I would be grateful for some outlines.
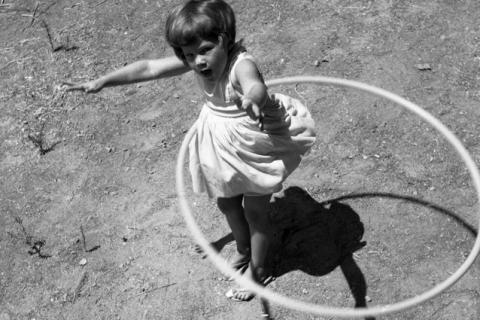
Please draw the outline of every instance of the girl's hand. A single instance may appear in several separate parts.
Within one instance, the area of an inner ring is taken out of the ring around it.
[[[63,82],[62,85],[66,87],[66,91],[82,91],[86,93],[96,93],[100,91],[103,87],[103,84],[98,80],[93,80],[91,81],[90,81],[78,84],[67,82]]]
[[[247,115],[253,120],[256,121],[261,131],[263,131],[263,119],[264,115],[257,103],[253,102],[250,98],[243,97],[242,100],[242,106],[241,104],[242,109],[246,111]]]

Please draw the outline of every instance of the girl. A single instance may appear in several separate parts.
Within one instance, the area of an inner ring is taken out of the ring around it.
[[[88,93],[97,92],[106,87],[174,76],[193,71],[200,87],[205,103],[195,124],[196,133],[189,146],[190,168],[194,190],[198,192],[206,191],[209,196],[217,199],[218,207],[225,216],[236,241],[238,254],[233,263],[234,268],[245,271],[246,275],[259,283],[264,283],[268,274],[265,267],[267,250],[269,245],[271,228],[268,209],[272,193],[280,191],[284,180],[298,165],[303,154],[311,147],[315,140],[313,121],[308,111],[299,101],[280,94],[269,95],[261,75],[253,58],[240,43],[235,41],[236,31],[234,14],[230,6],[222,0],[191,0],[171,12],[166,23],[166,39],[175,52],[175,56],[152,60],[138,61],[92,81],[79,84],[70,84],[68,90],[81,90]],[[253,297],[253,293],[240,289],[231,289],[226,296],[239,301],[247,301]]]

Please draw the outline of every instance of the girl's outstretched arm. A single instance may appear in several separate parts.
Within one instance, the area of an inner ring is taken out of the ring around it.
[[[263,115],[261,110],[266,102],[268,97],[267,88],[259,71],[255,63],[248,59],[240,61],[235,71],[235,76],[241,88],[244,95],[242,101],[242,107],[252,119],[259,121],[260,127],[262,124]]]
[[[134,62],[119,69],[109,73],[94,80],[78,84],[64,83],[67,87],[66,91],[79,90],[89,93],[95,93],[106,87],[121,85],[145,81],[179,75],[190,70],[180,59],[174,56],[164,58],[149,60],[143,60]]]

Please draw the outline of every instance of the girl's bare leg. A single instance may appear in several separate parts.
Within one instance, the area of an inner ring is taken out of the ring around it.
[[[228,223],[232,231],[232,233],[237,245],[238,256],[232,262],[234,268],[243,268],[243,263],[246,267],[250,258],[250,235],[249,226],[245,218],[243,206],[243,194],[238,196],[229,198],[218,198],[217,203],[220,210],[226,217]]]
[[[246,272],[245,275],[250,277],[255,281],[262,284],[267,275],[266,270],[266,260],[271,238],[271,226],[269,212],[269,203],[272,195],[263,195],[261,196],[244,196],[244,205],[245,217],[248,223],[250,231],[251,256],[250,267]],[[233,298],[236,300],[247,301],[251,299],[254,295],[253,293],[246,290],[235,290]]]
[[[249,225],[250,231],[251,254],[252,256],[251,261],[252,273],[255,280],[260,281],[265,275],[265,265],[267,253],[271,238],[271,227],[269,211],[269,206],[271,195],[253,196],[244,196],[244,203],[245,217]]]

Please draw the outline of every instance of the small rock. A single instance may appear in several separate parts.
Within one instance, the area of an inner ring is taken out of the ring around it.
[[[369,298],[368,294],[366,297],[365,295],[365,299],[367,302],[371,302],[372,300],[370,296]]]
[[[317,67],[319,67],[321,63],[319,60],[315,60],[314,62],[314,66]]]
[[[423,71],[425,71],[432,70],[431,66],[429,65],[431,64],[425,63],[423,64],[416,64],[415,66],[418,70]]]
[[[83,258],[82,258],[79,263],[80,266],[83,266],[87,264],[87,259]]]

